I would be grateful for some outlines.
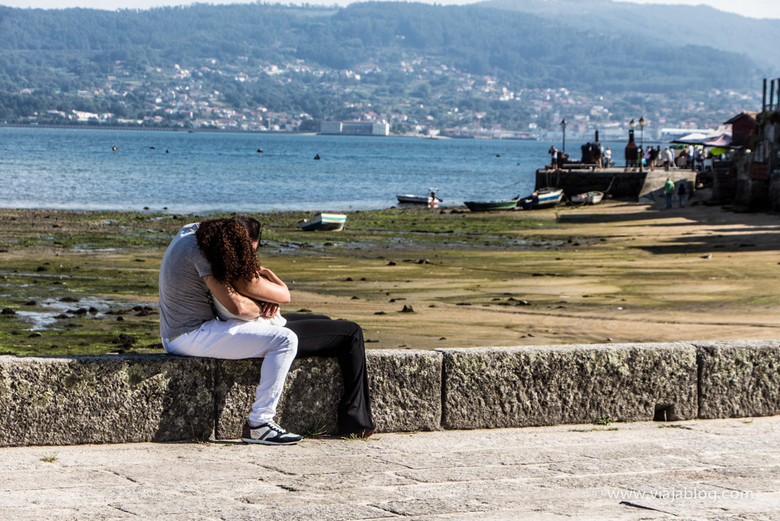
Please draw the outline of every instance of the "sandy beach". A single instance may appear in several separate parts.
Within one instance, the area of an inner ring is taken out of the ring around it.
[[[288,282],[294,300],[284,311],[309,310],[359,322],[364,327],[369,349],[455,347],[780,338],[780,222],[775,214],[742,212],[701,204],[667,210],[658,205],[609,201],[594,207],[562,206],[552,210],[470,213],[463,208],[388,210],[350,213],[344,232],[303,232],[295,226],[302,213],[258,214],[266,226],[260,260]],[[104,353],[158,350],[156,303],[156,270],[169,239],[181,225],[202,217],[143,213],[101,213],[36,210],[0,210],[0,270],[4,289],[0,301],[0,352],[22,354]],[[30,317],[53,314],[54,304],[66,303],[47,327],[33,327]]]

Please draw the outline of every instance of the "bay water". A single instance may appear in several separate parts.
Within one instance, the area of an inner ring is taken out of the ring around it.
[[[547,152],[552,142],[513,140],[442,139],[171,131],[66,129],[0,127],[0,207],[81,210],[145,210],[178,213],[301,211],[342,211],[380,209],[397,205],[396,194],[424,195],[434,188],[445,206],[461,205],[466,200],[499,200],[528,195],[534,189],[535,171],[550,161]]]

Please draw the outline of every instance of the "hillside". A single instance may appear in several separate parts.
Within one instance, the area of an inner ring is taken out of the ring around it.
[[[204,112],[257,111],[299,113],[301,120],[343,119],[362,115],[403,113],[397,128],[436,120],[436,127],[491,124],[513,129],[546,128],[554,124],[561,107],[553,106],[543,114],[518,101],[550,98],[549,90],[563,92],[564,104],[597,105],[611,101],[602,117],[634,117],[637,111],[649,114],[665,106],[684,116],[704,107],[691,101],[716,91],[745,93],[754,101],[761,70],[743,55],[689,42],[668,43],[653,34],[626,34],[583,23],[562,30],[562,21],[576,15],[539,10],[539,4],[562,10],[568,2],[525,2],[448,7],[409,3],[362,3],[334,9],[272,5],[195,6],[112,12],[86,9],[37,10],[0,7],[0,121],[13,121],[69,118],[74,110],[107,115],[108,120],[153,118],[159,124],[189,126]],[[637,108],[638,95],[648,101]],[[669,104],[671,97],[678,99],[679,107]],[[724,104],[722,97],[708,102]],[[591,0],[596,7],[606,0]]]
[[[691,6],[681,5],[637,4],[608,0],[488,0],[481,5],[534,15],[567,27],[583,31],[607,32],[626,37],[665,43],[670,46],[702,45],[724,52],[744,54],[769,74],[776,74],[780,67],[780,54],[776,53],[780,45],[780,19],[754,19],[720,11],[704,5]],[[680,54],[677,61],[688,63],[701,59],[696,56]]]

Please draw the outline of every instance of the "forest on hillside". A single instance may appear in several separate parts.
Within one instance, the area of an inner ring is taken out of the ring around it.
[[[335,116],[346,88],[376,103],[396,103],[402,100],[473,106],[474,110],[491,110],[491,100],[474,93],[454,94],[446,74],[418,74],[410,79],[404,64],[417,62],[417,70],[429,68],[495,78],[514,89],[562,88],[605,95],[637,92],[672,96],[706,92],[712,89],[748,89],[755,86],[760,73],[754,63],[743,55],[701,46],[680,46],[603,31],[567,29],[549,19],[531,14],[481,6],[445,6],[408,3],[371,2],[330,9],[262,4],[216,6],[201,4],[185,7],[111,11],[84,9],[41,10],[0,7],[0,120],[10,120],[36,111],[73,109],[109,112],[134,117],[149,110],[148,91],[170,87],[172,79],[157,73],[177,67],[201,70],[206,63],[216,64],[200,77],[207,87],[222,94],[222,101],[238,109],[259,104],[277,110],[304,111],[318,118]],[[235,82],[236,73],[296,61],[325,70],[325,78],[342,70],[362,70],[360,86],[337,79],[322,87],[323,75],[289,78],[283,83],[269,78],[248,82]],[[96,89],[118,74],[139,86],[115,96],[82,97],[75,92]],[[522,119],[523,114],[495,114],[495,118]]]

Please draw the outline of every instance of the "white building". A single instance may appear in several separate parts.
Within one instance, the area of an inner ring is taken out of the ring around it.
[[[389,124],[385,122],[381,123],[358,121],[334,122],[333,121],[322,122],[320,134],[343,135],[362,135],[385,136],[389,136]]]

